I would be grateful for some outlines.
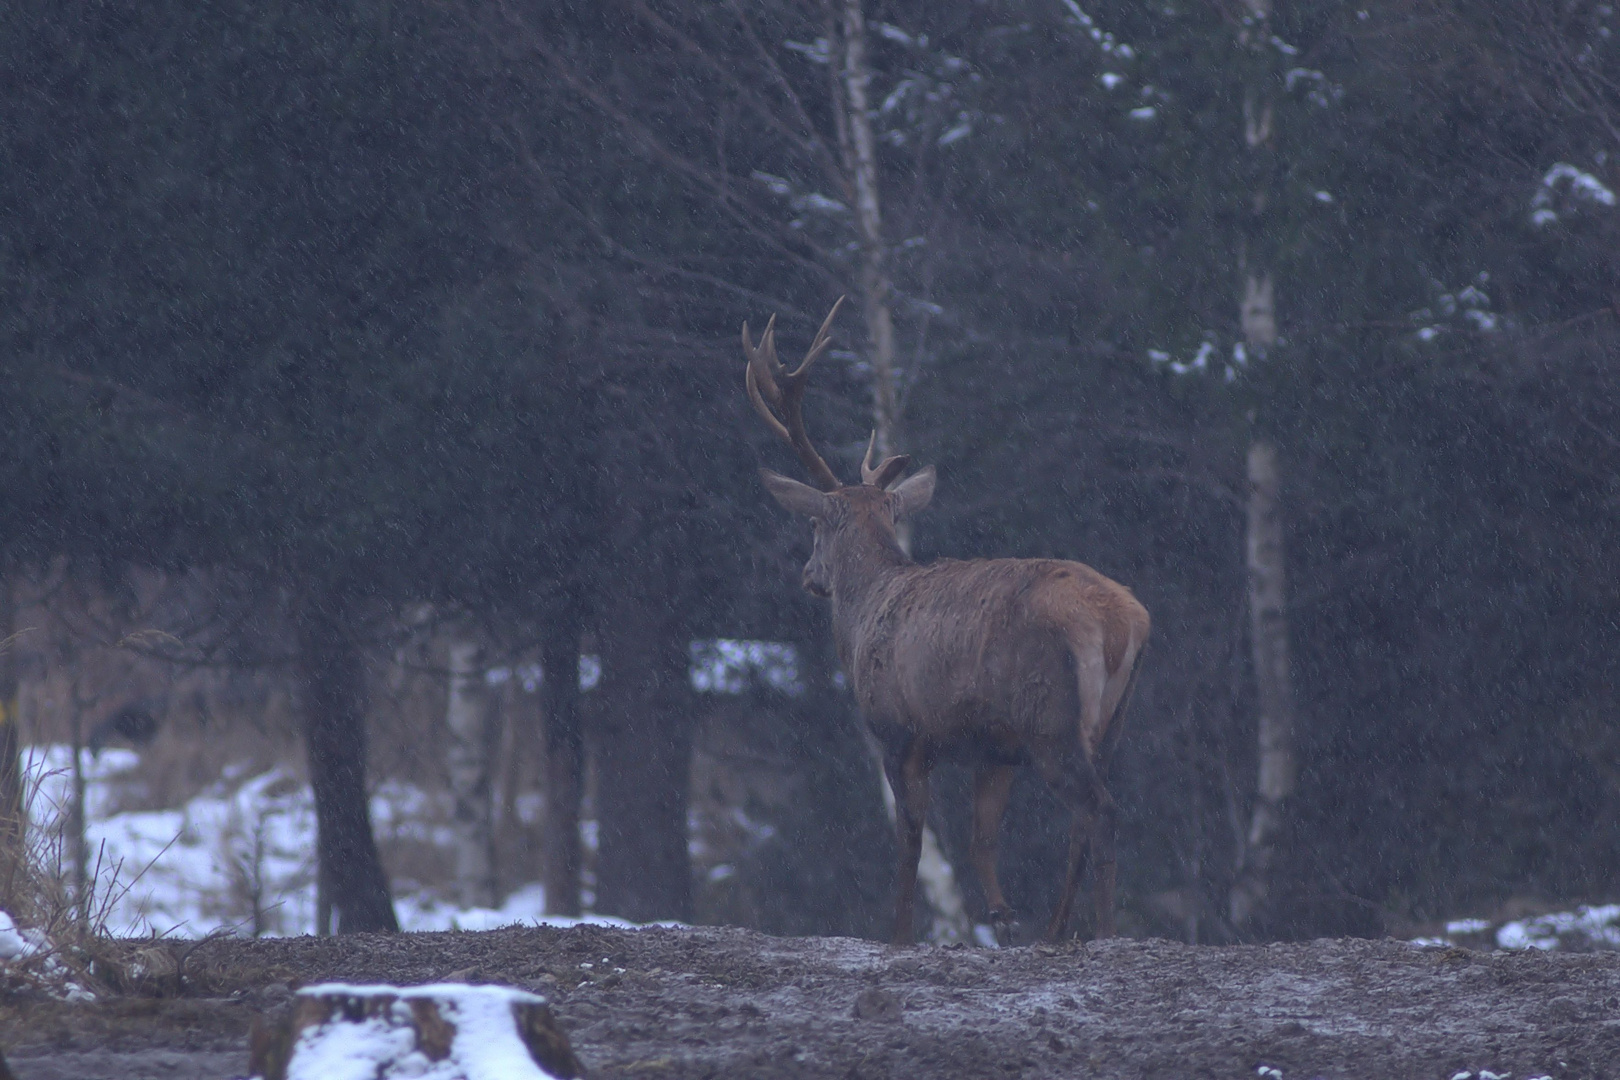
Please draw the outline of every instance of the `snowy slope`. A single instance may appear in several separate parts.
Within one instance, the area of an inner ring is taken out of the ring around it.
[[[315,917],[315,819],[311,789],[280,768],[252,776],[229,775],[179,809],[113,812],[120,777],[138,761],[134,751],[108,748],[95,757],[85,751],[87,864],[96,882],[93,910],[100,912],[109,933],[120,936],[166,935],[197,937],[217,931],[278,936],[313,933]],[[419,892],[395,896],[401,928],[416,931],[489,928],[516,923],[570,925],[581,921],[623,926],[620,920],[588,915],[584,920],[544,916],[544,889],[533,884],[515,891],[500,909],[466,909]],[[63,841],[72,789],[70,747],[30,747],[23,752],[35,848],[50,865],[66,867],[71,846]],[[410,785],[391,782],[379,786],[370,807],[380,835],[410,834],[445,846],[451,841],[445,830],[422,827],[418,814],[432,796]]]

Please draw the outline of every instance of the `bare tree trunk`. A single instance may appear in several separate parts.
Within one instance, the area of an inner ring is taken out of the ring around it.
[[[366,786],[366,740],[363,675],[360,653],[342,616],[310,601],[299,614],[297,626],[302,684],[303,726],[316,811],[319,882],[326,887],[316,895],[335,916],[335,932],[399,931],[388,882],[380,860],[369,816]]]
[[[597,911],[639,922],[661,919],[691,920],[692,903],[687,821],[695,704],[689,683],[688,641],[667,613],[626,610],[603,637],[603,670],[597,739],[598,795]],[[660,608],[667,602],[656,598],[649,607]]]
[[[456,886],[460,902],[468,906],[495,907],[493,793],[491,770],[493,754],[492,738],[499,730],[491,721],[491,695],[485,674],[484,651],[478,641],[453,639],[448,649],[449,682],[446,720],[449,738],[446,750],[448,776],[453,799],[453,826],[456,836]]]
[[[1297,770],[1294,742],[1294,705],[1291,679],[1283,535],[1278,496],[1279,481],[1276,451],[1269,443],[1256,442],[1248,453],[1249,498],[1247,553],[1251,645],[1260,712],[1258,721],[1259,767],[1258,789],[1230,903],[1230,922],[1240,933],[1251,923],[1267,896],[1286,819],[1286,802],[1296,786]]]
[[[544,762],[544,727],[537,685],[526,690],[523,675],[526,664],[513,663],[510,675],[494,693],[497,703],[498,750],[495,761],[498,768],[495,799],[495,876],[497,900],[504,900],[518,884],[535,880],[540,876],[543,833],[537,821],[532,827],[522,819],[522,795],[526,779],[543,779]]]
[[[0,560],[0,909],[15,910],[13,891],[18,887],[23,870],[26,839],[20,757],[21,745],[18,705],[18,675],[15,661],[17,626],[12,567]]]
[[[599,609],[602,673],[593,713],[593,745],[597,795],[596,911],[642,922],[659,919],[691,920],[692,899],[688,819],[691,766],[697,703],[690,684],[690,638],[681,588],[682,570],[666,506],[650,511],[661,518],[660,527],[649,527],[640,508],[629,508],[617,529],[616,572],[607,579]]]
[[[853,181],[861,255],[859,284],[867,331],[867,357],[871,370],[875,448],[879,458],[901,452],[891,284],[887,272],[887,247],[883,234],[879,178],[868,91],[871,75],[866,57],[863,0],[843,0],[842,21],[843,46],[842,102],[835,93],[841,139],[846,171]],[[935,916],[935,939],[964,939],[972,932],[961,890],[933,830],[925,825],[917,879]],[[911,548],[911,523],[903,521],[896,526],[896,538],[908,555]],[[892,821],[896,812],[886,780],[882,780],[885,800]]]
[[[542,645],[541,708],[545,734],[545,807],[543,844],[545,901],[547,914],[577,916],[582,912],[580,899],[582,860],[580,829],[580,811],[584,788],[584,743],[581,719],[579,672],[581,630],[576,612],[568,610],[548,625]]]
[[[870,72],[866,59],[863,0],[843,0],[843,86],[847,107],[843,112],[848,138],[844,145],[847,172],[852,176],[861,249],[860,289],[868,336],[868,359],[872,372],[873,413],[877,452],[881,455],[897,453],[898,419],[893,318],[891,307],[891,286],[886,272],[887,248],[883,235],[875,141],[871,126],[869,96]]]

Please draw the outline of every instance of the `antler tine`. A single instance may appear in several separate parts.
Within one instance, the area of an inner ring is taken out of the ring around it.
[[[838,312],[847,296],[840,296],[825,318],[803,360],[795,371],[791,373],[791,377],[796,378],[801,377],[831,344],[831,327]]]
[[[771,430],[781,439],[792,444],[792,435],[766,403],[766,399],[779,410],[784,408],[783,394],[776,380],[776,374],[786,375],[784,368],[776,359],[774,344],[774,313],[770,318],[757,346],[752,343],[747,321],[742,326],[742,341],[747,363],[745,380],[750,401]]]
[[[875,450],[876,430],[874,429],[871,434],[860,468],[862,477],[862,484],[871,485],[878,471],[872,464],[873,454]]]
[[[874,429],[861,465],[862,484],[886,489],[912,461],[910,455],[904,454],[890,456],[874,468],[872,464],[872,457],[875,449],[876,432]]]
[[[746,370],[745,381],[750,400],[757,412],[775,434],[786,442],[792,443],[792,437],[789,431],[776,417],[763,399],[756,378],[754,365],[750,363]],[[777,396],[780,401],[779,391]]]
[[[777,376],[786,374],[784,367],[777,360],[774,344],[774,328],[776,316],[772,314],[756,348],[751,342],[747,322],[743,323],[743,344],[748,363],[750,374],[771,404],[779,408],[782,404],[782,394],[777,382]]]
[[[774,336],[775,315],[771,317],[757,345],[753,344],[746,322],[743,327],[743,345],[747,363],[745,381],[751,403],[773,432],[791,445],[818,487],[829,492],[843,485],[815,449],[806,432],[802,412],[803,397],[808,384],[807,368],[829,344],[831,321],[842,301],[841,297],[823,324],[804,361],[796,371],[789,373],[777,359]]]

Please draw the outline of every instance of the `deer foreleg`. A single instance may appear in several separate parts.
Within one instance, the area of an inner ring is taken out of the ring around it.
[[[896,881],[894,945],[910,945],[914,939],[914,903],[923,831],[929,799],[928,759],[921,745],[913,739],[898,751],[891,751],[885,754],[885,769],[896,803],[897,870]]]
[[[973,798],[973,829],[970,850],[970,859],[986,896],[990,920],[998,942],[1004,947],[1012,944],[1013,915],[1001,891],[997,871],[1000,826],[1009,800],[1011,788],[1016,774],[1013,765],[984,764],[975,771]]]

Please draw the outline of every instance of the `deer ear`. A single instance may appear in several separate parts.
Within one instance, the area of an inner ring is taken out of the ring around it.
[[[937,478],[934,466],[929,466],[895,486],[891,492],[896,501],[896,520],[902,519],[923,509],[929,504],[934,493]]]
[[[768,491],[783,508],[791,512],[807,516],[825,518],[829,516],[828,509],[829,500],[825,493],[808,485],[765,469],[760,469],[761,478]]]

